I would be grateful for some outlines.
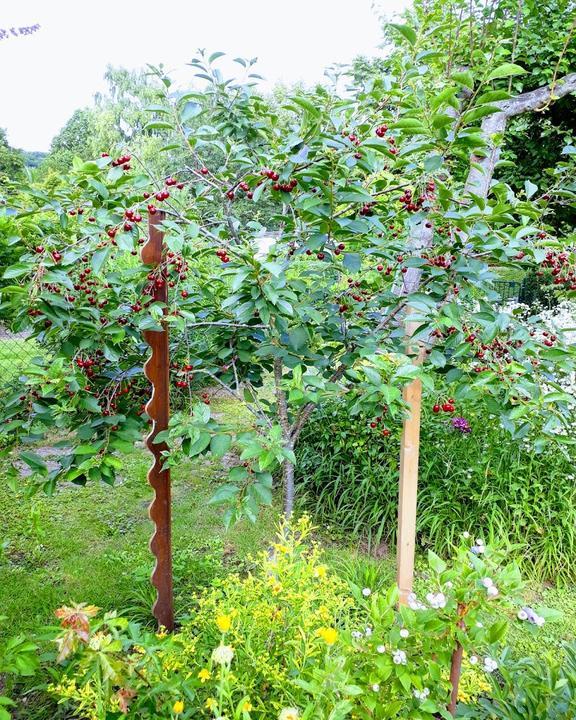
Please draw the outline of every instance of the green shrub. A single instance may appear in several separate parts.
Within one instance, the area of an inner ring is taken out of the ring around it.
[[[482,698],[481,705],[486,714],[480,713],[473,717],[484,717],[493,720],[570,720],[576,716],[576,644],[566,645],[562,654],[550,653],[540,658],[525,658],[501,669],[501,677],[493,683],[492,698]]]
[[[154,634],[111,612],[101,617],[97,607],[82,605],[60,608],[56,614],[62,626],[53,633],[58,651],[50,691],[79,719],[102,720],[120,717],[161,720],[202,716],[240,720],[310,720],[410,718],[417,720],[451,717],[446,708],[451,693],[450,669],[456,647],[462,646],[465,658],[462,700],[475,705],[479,693],[489,687],[487,677],[499,666],[503,640],[511,617],[515,616],[514,599],[521,586],[516,564],[502,565],[503,554],[480,543],[463,542],[449,565],[430,552],[425,591],[421,600],[411,595],[408,606],[397,608],[398,593],[395,587],[385,590],[348,584],[325,565],[320,550],[309,542],[311,524],[305,516],[291,528],[284,524],[271,551],[260,555],[248,575],[230,574],[199,594],[197,607],[175,635]]]
[[[576,580],[576,492],[574,455],[551,442],[538,454],[528,440],[513,441],[495,418],[477,407],[457,406],[458,413],[466,417],[471,427],[469,434],[455,430],[445,413],[434,414],[429,407],[434,401],[427,400],[423,411],[421,435],[418,520],[418,538],[421,545],[445,555],[461,532],[484,528],[486,535],[511,544],[524,572],[534,577],[564,582]],[[338,526],[343,533],[367,537],[373,543],[394,543],[396,538],[400,427],[390,425],[391,435],[382,436],[385,418],[375,428],[369,427],[374,418],[352,417],[346,402],[335,402],[312,417],[300,440],[298,448],[298,477],[303,505],[321,521]]]

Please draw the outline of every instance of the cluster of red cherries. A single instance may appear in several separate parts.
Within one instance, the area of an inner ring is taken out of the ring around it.
[[[455,412],[455,398],[448,398],[447,400],[441,403],[437,403],[433,405],[432,409],[434,413],[438,413],[441,411],[447,413],[451,413]]]

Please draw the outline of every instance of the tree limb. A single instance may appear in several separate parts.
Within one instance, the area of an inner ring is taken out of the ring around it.
[[[544,86],[532,91],[528,91],[508,100],[495,103],[501,110],[483,119],[481,126],[482,134],[488,145],[488,152],[484,157],[472,156],[471,161],[476,164],[471,166],[465,186],[465,190],[483,198],[487,197],[496,165],[500,157],[500,148],[494,143],[493,136],[504,133],[509,119],[526,112],[541,110],[549,104],[550,99],[556,100],[576,91],[576,73],[572,73],[557,81],[553,89],[549,86]]]

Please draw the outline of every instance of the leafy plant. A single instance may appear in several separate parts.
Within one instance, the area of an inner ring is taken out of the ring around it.
[[[38,646],[23,636],[17,636],[0,642],[0,676],[5,675],[8,681],[8,691],[18,678],[34,676],[39,667],[39,663],[37,654]],[[10,720],[11,716],[10,708],[16,705],[8,696],[0,694],[0,720]],[[0,680],[0,688],[3,694],[6,690],[4,682]]]
[[[497,680],[493,682],[491,697],[482,699],[480,704],[485,713],[479,712],[473,717],[494,718],[505,720],[568,720],[574,717],[576,710],[576,647],[572,644],[564,647],[560,653],[547,653],[544,657],[526,658],[504,665]]]
[[[99,618],[97,608],[81,605],[58,610],[63,627],[54,631],[61,665],[50,691],[73,709],[78,717],[96,720],[121,710],[129,718],[193,717],[202,712],[212,717],[263,718],[343,718],[351,716],[380,719],[409,717],[421,720],[452,716],[446,708],[459,689],[453,668],[461,669],[463,656],[468,666],[477,668],[476,687],[481,689],[501,662],[501,648],[509,621],[516,613],[514,598],[520,587],[518,569],[512,564],[502,565],[503,554],[475,541],[464,540],[450,564],[431,553],[422,600],[412,594],[407,605],[397,608],[397,590],[349,586],[326,566],[319,550],[309,543],[310,521],[304,517],[292,526],[283,525],[269,553],[260,554],[248,576],[229,575],[198,594],[197,608],[175,635],[144,633],[134,624],[111,613]],[[467,684],[464,697],[477,697]]]
[[[445,416],[425,408],[422,419],[417,530],[420,544],[445,555],[462,532],[482,527],[488,536],[510,543],[524,573],[530,576],[564,582],[573,582],[576,553],[575,515],[572,510],[576,499],[573,449],[552,443],[536,450],[528,436],[516,443],[509,442],[499,419],[480,404],[462,402],[457,411],[467,419],[472,432],[460,432]],[[309,426],[303,433],[299,449],[298,480],[302,492],[301,505],[312,511],[317,519],[338,526],[341,532],[365,538],[374,548],[381,544],[393,546],[397,527],[397,501],[399,428],[386,436],[382,435],[382,422],[373,427],[373,417],[352,414],[350,403],[340,401],[329,404],[312,416]]]

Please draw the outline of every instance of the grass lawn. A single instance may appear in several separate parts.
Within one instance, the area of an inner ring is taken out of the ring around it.
[[[14,493],[0,480],[0,504],[3,520],[0,554],[0,614],[7,619],[0,625],[0,635],[27,633],[52,622],[53,610],[64,603],[88,602],[106,609],[124,609],[137,619],[149,621],[152,594],[148,579],[152,566],[148,545],[152,527],[147,515],[151,494],[145,478],[151,457],[144,449],[136,449],[124,458],[123,481],[115,488],[93,484],[86,487],[64,486],[52,497],[37,495],[30,498],[24,492]],[[221,510],[206,503],[223,475],[221,469],[206,459],[178,466],[173,472],[174,496],[174,551],[177,612],[182,615],[188,610],[193,591],[210,582],[214,575],[245,564],[251,554],[267,547],[274,530],[278,508],[265,510],[256,525],[243,522],[226,533],[220,518]],[[576,636],[576,608],[572,601],[573,589],[553,589],[539,586],[530,588],[527,599],[534,604],[540,603],[564,611],[562,620],[546,625],[544,630],[534,636],[519,628],[511,639],[519,653],[540,653]],[[389,584],[394,578],[393,559],[371,560],[357,547],[348,543],[332,528],[320,528],[320,536],[325,545],[329,564],[342,568],[359,585]],[[22,707],[15,718],[30,720],[62,717],[40,691],[21,696]],[[237,411],[231,401],[214,399],[214,411],[231,417]]]

